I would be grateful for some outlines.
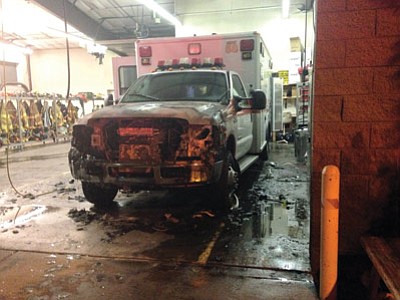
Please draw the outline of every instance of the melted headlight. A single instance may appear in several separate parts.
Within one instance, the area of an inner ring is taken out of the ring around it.
[[[208,125],[203,126],[190,126],[190,135],[188,151],[188,157],[196,157],[203,158],[208,155],[213,144],[212,127]]]
[[[207,138],[210,134],[211,132],[210,128],[206,127],[208,128],[203,128],[200,133],[199,132],[195,138],[199,140],[203,140]]]

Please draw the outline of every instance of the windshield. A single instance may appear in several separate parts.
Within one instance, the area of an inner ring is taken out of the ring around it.
[[[220,72],[206,72],[190,71],[188,72],[169,72],[154,74],[150,74],[142,76],[130,87],[121,99],[120,103],[147,101],[186,100],[196,100],[218,102],[228,98],[226,77],[224,73]]]

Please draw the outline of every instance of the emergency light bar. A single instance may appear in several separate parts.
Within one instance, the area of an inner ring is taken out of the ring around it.
[[[200,58],[190,58],[184,57],[179,59],[172,59],[162,60],[158,61],[157,67],[156,71],[172,70],[177,69],[187,69],[192,68],[190,69],[205,68],[221,68],[225,66],[223,62],[223,58],[220,57],[213,59],[209,57],[203,59],[202,63]]]

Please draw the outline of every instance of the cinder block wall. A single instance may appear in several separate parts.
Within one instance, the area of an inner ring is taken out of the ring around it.
[[[360,238],[363,234],[382,234],[389,235],[398,230],[399,215],[400,121],[400,0],[318,0],[316,4],[317,18],[314,75],[314,103],[311,163],[312,174],[311,191],[311,263],[314,271],[319,271],[321,173],[324,166],[331,164],[337,165],[341,170],[340,197],[339,254],[344,255],[361,253]]]

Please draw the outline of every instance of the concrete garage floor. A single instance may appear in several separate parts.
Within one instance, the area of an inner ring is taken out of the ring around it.
[[[0,299],[230,299],[318,299],[310,272],[308,251],[309,227],[308,175],[306,165],[295,161],[293,145],[272,144],[269,161],[254,166],[244,174],[238,194],[241,201],[240,208],[228,214],[214,211],[205,204],[203,195],[191,193],[146,192],[118,195],[114,207],[107,210],[100,210],[84,200],[79,182],[73,181],[69,175],[66,156],[69,144],[56,144],[9,154],[11,176],[15,186],[24,197],[12,190],[6,180],[4,146],[0,155]]]

